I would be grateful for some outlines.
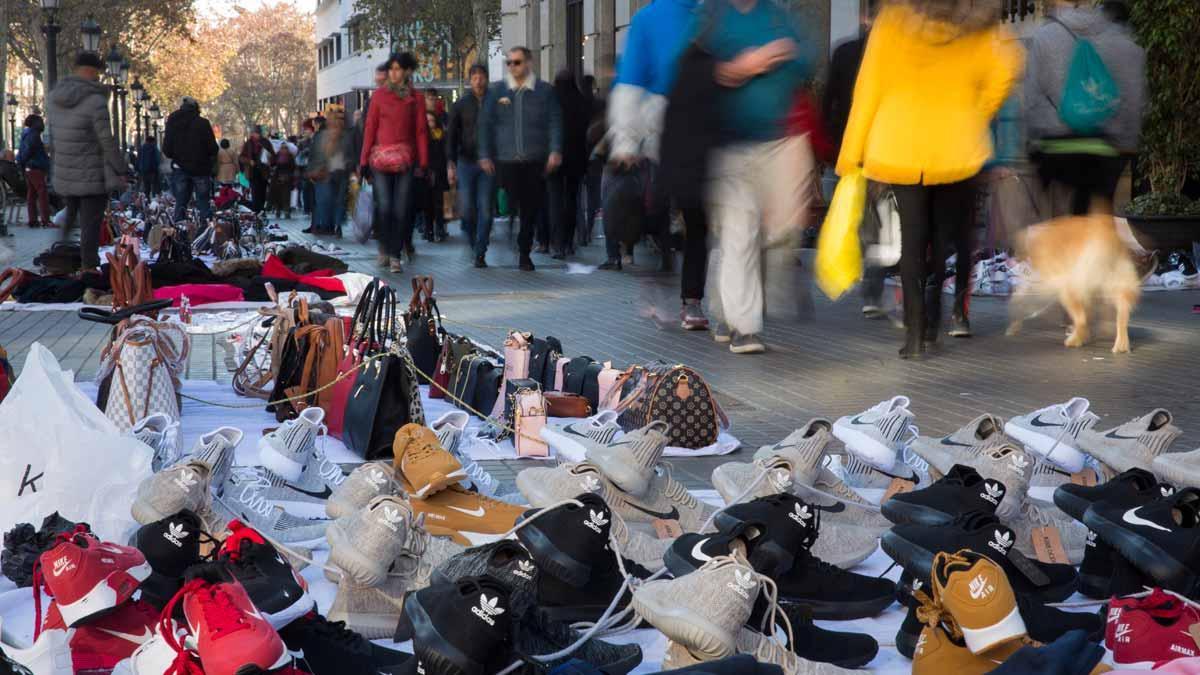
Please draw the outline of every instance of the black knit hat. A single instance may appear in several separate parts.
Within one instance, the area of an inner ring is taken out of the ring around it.
[[[77,55],[74,64],[75,67],[91,67],[101,70],[105,70],[105,64],[99,53],[90,51],[80,51]]]

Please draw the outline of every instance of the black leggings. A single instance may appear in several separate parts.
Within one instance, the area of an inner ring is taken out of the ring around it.
[[[922,338],[935,341],[940,330],[941,312],[941,286],[945,276],[945,261],[948,242],[963,242],[961,232],[971,228],[974,199],[974,182],[970,179],[955,183],[938,185],[894,185],[901,223],[902,249],[900,267],[902,281],[904,314],[908,344],[914,344]],[[928,275],[927,253],[932,252],[934,292],[929,294],[929,302],[927,306],[925,289]],[[964,256],[969,262],[969,254]]]

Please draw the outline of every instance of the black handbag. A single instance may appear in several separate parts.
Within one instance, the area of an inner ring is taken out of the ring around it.
[[[530,355],[529,378],[538,382],[542,391],[554,389],[556,374],[556,367],[558,359],[562,356],[563,350],[561,342],[552,335],[545,338],[532,338],[529,347]]]
[[[500,384],[503,378],[503,367],[492,358],[478,352],[463,358],[460,363],[452,389],[455,398],[454,405],[473,414],[478,411],[485,416],[491,411],[498,397]]]
[[[440,324],[440,314],[433,296],[434,281],[430,276],[417,276],[412,279],[413,293],[405,316],[406,336],[406,346],[416,369],[432,378],[437,365],[444,330]]]
[[[366,347],[363,353],[364,360],[371,359],[357,375],[351,395],[347,402],[343,430],[343,440],[349,449],[368,461],[392,456],[392,446],[396,432],[407,423],[424,424],[425,420],[418,385],[418,376],[409,353],[399,340],[395,290],[389,287],[380,287],[376,292],[368,325]]]
[[[495,420],[500,424],[494,424],[496,440],[503,440],[512,435],[507,429],[514,426],[514,404],[516,392],[522,389],[528,389],[534,391],[542,391],[541,383],[532,378],[514,379],[505,381],[504,404],[504,411],[502,420]]]
[[[563,391],[584,396],[593,410],[599,410],[599,375],[604,369],[604,365],[587,356],[574,357],[565,367]]]

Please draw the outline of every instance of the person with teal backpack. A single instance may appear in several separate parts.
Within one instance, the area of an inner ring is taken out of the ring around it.
[[[1083,1],[1059,0],[1051,5],[1047,19],[1030,37],[1022,96],[1030,155],[1049,197],[1050,216],[1087,213],[1096,203],[1109,205],[1128,158],[1137,152],[1143,113],[1145,85],[1145,53],[1134,41],[1128,29],[1111,21],[1102,11]]]

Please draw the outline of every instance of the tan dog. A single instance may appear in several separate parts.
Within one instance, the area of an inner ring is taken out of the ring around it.
[[[1116,313],[1116,334],[1112,353],[1129,352],[1128,324],[1130,313],[1140,297],[1141,284],[1131,252],[1118,235],[1112,215],[1094,214],[1059,218],[1027,228],[1017,241],[1018,256],[1029,263],[1035,276],[1016,291],[1009,309],[1013,319],[1008,331],[1011,336],[1018,332],[1031,298],[1048,295],[1056,298],[1070,317],[1073,327],[1064,344],[1068,347],[1080,347],[1089,340],[1088,309],[1101,299],[1112,305]]]

